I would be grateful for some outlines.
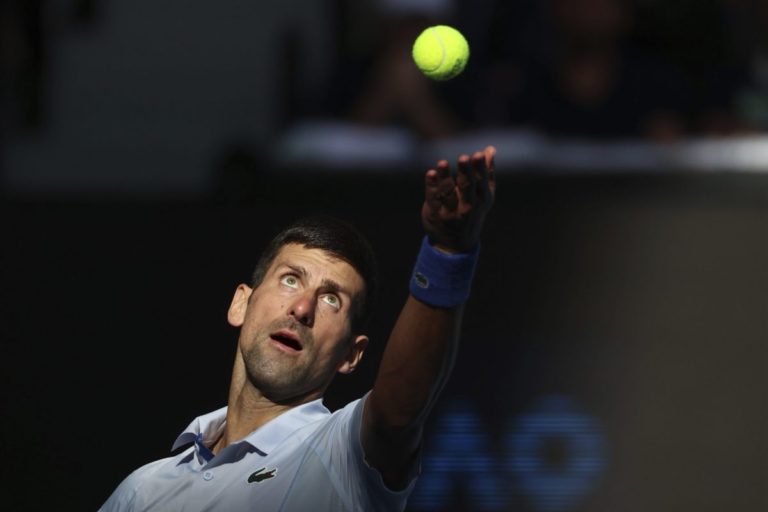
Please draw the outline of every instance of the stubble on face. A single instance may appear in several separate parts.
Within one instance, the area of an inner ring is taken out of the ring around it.
[[[253,333],[242,353],[247,377],[251,384],[266,397],[275,402],[288,401],[323,387],[335,372],[333,368],[319,374],[312,373],[316,366],[312,364],[317,356],[315,349],[315,341],[310,328],[290,318],[274,321]],[[289,329],[299,337],[302,348],[298,353],[292,354],[283,352],[272,344],[270,334],[283,329]],[[340,348],[344,345],[339,343]]]

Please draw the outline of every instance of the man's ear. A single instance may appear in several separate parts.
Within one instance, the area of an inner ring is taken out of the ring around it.
[[[240,327],[244,324],[248,304],[248,300],[253,290],[248,286],[244,284],[240,284],[236,290],[230,305],[227,316],[228,323],[234,327]]]
[[[338,372],[344,374],[348,374],[355,370],[355,369],[361,360],[369,341],[368,337],[364,335],[360,335],[355,338],[355,340],[349,348],[346,356],[339,367]]]

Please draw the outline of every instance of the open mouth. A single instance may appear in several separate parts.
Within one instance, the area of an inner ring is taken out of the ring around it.
[[[291,333],[283,332],[281,331],[270,335],[271,339],[295,351],[302,351],[302,346],[297,337]]]

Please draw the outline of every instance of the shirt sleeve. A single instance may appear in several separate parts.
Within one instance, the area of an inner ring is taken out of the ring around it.
[[[370,392],[362,398],[352,402],[342,409],[334,413],[329,426],[329,433],[334,434],[329,437],[330,463],[330,470],[338,472],[339,480],[344,484],[351,496],[356,510],[389,511],[401,511],[405,508],[407,499],[414,487],[420,468],[419,459],[415,462],[408,483],[404,489],[395,491],[388,488],[378,470],[368,465],[362,446],[361,431],[364,407]]]

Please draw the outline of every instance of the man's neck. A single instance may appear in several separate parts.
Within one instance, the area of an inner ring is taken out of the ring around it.
[[[233,442],[240,440],[271,420],[294,407],[294,405],[278,404],[271,401],[256,391],[252,392],[246,387],[230,398],[228,405],[225,428],[221,436],[211,449],[214,454],[218,454],[221,450]]]
[[[297,406],[321,398],[322,394],[313,393],[283,402],[276,402],[268,398],[248,381],[241,360],[237,358],[233,372],[228,401],[228,406],[225,427],[221,436],[210,449],[214,454],[218,454],[223,448],[242,439],[271,420]]]

